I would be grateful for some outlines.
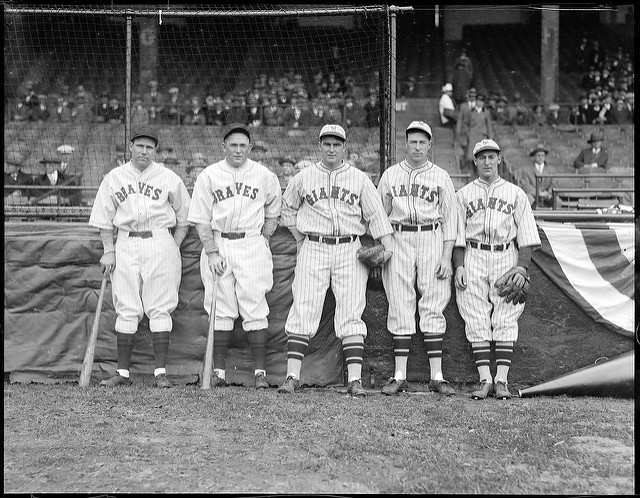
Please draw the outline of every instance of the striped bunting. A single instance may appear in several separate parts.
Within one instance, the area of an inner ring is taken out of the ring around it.
[[[559,223],[538,221],[538,227],[542,244],[541,248],[534,252],[532,259],[551,280],[579,306],[597,322],[618,333],[633,337],[635,313],[634,297],[635,291],[635,225],[631,223],[588,224],[584,223]]]

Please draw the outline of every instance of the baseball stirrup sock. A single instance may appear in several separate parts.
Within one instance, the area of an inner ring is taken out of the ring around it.
[[[490,369],[490,342],[487,341],[472,342],[472,351],[477,369],[481,379],[491,380]]]
[[[394,353],[396,377],[398,381],[406,379],[408,358],[410,350],[411,336],[400,336],[394,335],[393,338]]]
[[[496,341],[495,346],[495,353],[497,370],[496,379],[500,379],[506,381],[511,364],[514,350],[514,341]]]
[[[163,332],[152,332],[152,339],[155,361],[155,369],[166,367],[167,358],[170,338],[170,332],[167,331]]]
[[[267,333],[267,329],[262,329],[258,330],[247,331],[247,340],[251,348],[251,351],[254,364],[254,369],[266,371],[266,355]]]
[[[438,380],[443,380],[442,373],[442,350],[444,333],[424,333],[423,337],[425,347],[430,366],[430,373],[431,379]]]
[[[226,368],[226,358],[232,335],[232,331],[228,330],[214,330],[214,339],[213,364],[216,369],[225,370]]]
[[[348,379],[350,383],[353,380],[361,378],[362,368],[364,353],[364,342],[346,342],[343,339],[342,349],[343,347],[343,353],[347,367]]]
[[[305,336],[293,334],[289,334],[287,341],[287,358],[290,359],[297,360],[301,362],[303,361],[306,351],[309,345],[310,339],[308,336]]]
[[[131,357],[135,339],[135,334],[128,334],[117,332],[117,349],[118,369],[129,370]]]

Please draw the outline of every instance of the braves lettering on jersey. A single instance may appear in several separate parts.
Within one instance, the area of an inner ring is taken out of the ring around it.
[[[490,341],[516,341],[518,333],[517,321],[524,309],[524,303],[513,305],[497,295],[494,285],[497,279],[508,270],[516,265],[518,260],[518,247],[537,246],[541,244],[536,224],[525,192],[519,187],[498,177],[491,185],[478,178],[457,191],[458,231],[455,247],[465,247],[464,265],[467,278],[467,289],[456,289],[456,296],[459,310],[466,324],[466,334],[469,342]],[[492,250],[471,247],[471,241],[488,245]]]
[[[319,162],[302,170],[291,179],[283,195],[281,225],[295,228],[303,234],[334,237],[360,236],[365,234],[368,226],[373,237],[377,238],[392,233],[392,229],[374,185],[366,174],[345,162],[332,171]],[[358,237],[349,243],[333,244],[311,241],[307,236],[299,251],[292,291],[294,298],[284,329],[289,333],[313,337],[317,331],[327,289],[330,284],[336,299],[335,331],[338,338],[357,335],[366,336],[366,327],[361,318],[365,305],[365,295],[368,272],[367,267],[357,260],[356,253],[361,244]]]
[[[416,332],[415,313],[416,299],[415,282],[422,297],[418,304],[421,331],[433,333],[445,333],[446,323],[443,313],[451,294],[451,278],[438,279],[435,275],[436,268],[443,253],[443,241],[455,241],[457,233],[457,217],[454,186],[448,174],[441,168],[429,161],[419,168],[412,168],[405,160],[386,170],[381,177],[378,188],[384,207],[392,224],[396,229],[393,235],[394,243],[393,250],[394,255],[383,269],[382,276],[389,305],[387,324],[390,332],[395,335],[410,335]],[[403,231],[402,226],[420,226],[432,225],[432,230],[416,231]]]
[[[224,160],[210,165],[201,173],[196,181],[188,217],[189,223],[210,224],[221,256],[226,260],[227,268],[219,280],[219,290],[216,307],[216,330],[232,330],[234,321],[240,314],[243,318],[243,329],[248,331],[267,328],[269,308],[265,296],[273,284],[273,265],[271,252],[267,242],[261,234],[265,219],[278,219],[281,207],[281,187],[277,176],[259,163],[249,159],[239,168],[232,167]],[[203,248],[200,263],[201,274],[205,288],[204,307],[209,312],[212,299],[213,276],[208,265],[208,258]],[[221,233],[241,233],[247,234],[242,238],[232,239],[221,237]]]
[[[178,226],[186,226],[190,200],[188,192],[183,182],[176,173],[153,162],[141,172],[130,161],[110,171],[103,179],[97,193],[90,216],[89,225],[101,229],[112,230],[119,229],[115,248],[116,264],[112,274],[112,286],[114,306],[117,313],[115,331],[125,333],[136,333],[139,321],[146,312],[148,316],[151,332],[169,331],[173,328],[170,314],[178,305],[178,293],[181,277],[181,258],[179,249],[168,229]],[[129,237],[129,232],[152,232],[149,238]]]

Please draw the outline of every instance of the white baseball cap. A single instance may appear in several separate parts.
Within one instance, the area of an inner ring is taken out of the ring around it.
[[[339,125],[333,124],[328,124],[323,126],[319,134],[319,139],[323,138],[323,137],[328,135],[337,137],[345,141],[346,141],[346,133],[343,127]]]
[[[406,130],[406,136],[410,130],[419,130],[424,132],[427,133],[430,139],[433,137],[432,131],[429,125],[426,123],[422,121],[412,121],[408,126]]]
[[[485,139],[475,144],[473,151],[473,155],[474,157],[480,152],[487,150],[492,150],[500,152],[500,148],[496,142],[489,139]]]
[[[451,83],[446,83],[442,88],[442,92],[446,92],[453,91],[453,87]]]

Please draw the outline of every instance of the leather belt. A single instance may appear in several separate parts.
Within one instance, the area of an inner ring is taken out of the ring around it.
[[[145,239],[146,238],[152,238],[153,236],[153,232],[151,231],[132,231],[128,233],[128,237],[136,237]]]
[[[231,240],[241,239],[245,237],[246,236],[246,232],[221,232],[221,237]]]
[[[336,244],[347,243],[352,242],[356,240],[358,236],[354,235],[342,237],[330,237],[324,236],[308,235],[309,240],[317,242],[335,245]]]
[[[411,232],[416,232],[429,231],[437,229],[439,225],[439,221],[435,223],[426,225],[406,225],[394,224],[392,225],[395,230],[400,232],[404,231]]]
[[[497,244],[493,245],[489,244],[479,243],[475,241],[468,241],[468,245],[474,248],[478,248],[482,250],[491,251],[503,251],[509,248],[511,242],[504,244]]]

